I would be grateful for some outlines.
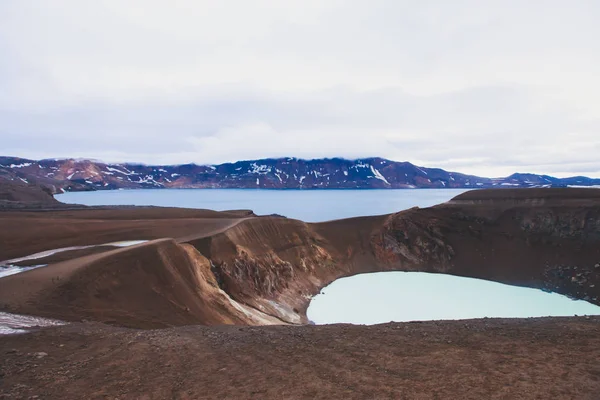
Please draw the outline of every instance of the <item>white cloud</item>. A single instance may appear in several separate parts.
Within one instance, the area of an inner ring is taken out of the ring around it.
[[[483,175],[505,175],[517,171],[563,175],[584,174],[599,176],[600,76],[595,70],[600,61],[599,3],[587,1],[442,1],[191,1],[56,0],[52,2],[1,1],[0,7],[0,130],[4,153],[32,157],[74,156],[150,162],[216,162],[273,156],[321,157],[326,156],[381,156]]]

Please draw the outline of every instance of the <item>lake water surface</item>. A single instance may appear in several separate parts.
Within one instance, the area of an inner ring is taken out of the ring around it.
[[[374,324],[395,321],[439,320],[493,317],[529,317],[591,315],[600,315],[600,307],[581,300],[574,301],[568,297],[535,289],[512,286],[489,281],[438,274],[398,271],[362,274],[339,279],[323,289],[320,294],[314,297],[307,312],[308,318],[316,324],[347,323],[362,324]]]
[[[461,189],[413,189],[391,190],[272,190],[238,189],[136,189],[128,190],[86,192],[74,192],[57,195],[57,199],[65,203],[91,205],[145,205],[196,208],[217,210],[250,209],[259,215],[276,214],[309,222],[316,222],[360,216],[388,214],[416,206],[427,207],[447,201],[467,190]]]

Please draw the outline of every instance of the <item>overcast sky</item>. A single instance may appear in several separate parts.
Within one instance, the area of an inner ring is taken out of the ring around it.
[[[212,163],[277,156],[312,158],[339,156],[351,158],[375,156],[486,176],[503,176],[515,172],[549,173],[558,176],[584,175],[600,177],[600,2],[593,0],[445,1],[239,0],[235,1],[165,0],[0,0],[0,153],[32,158],[75,157],[154,163]]]

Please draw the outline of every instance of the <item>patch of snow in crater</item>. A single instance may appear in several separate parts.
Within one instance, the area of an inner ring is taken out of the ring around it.
[[[13,168],[20,168],[27,167],[32,165],[32,163],[24,163],[20,164],[12,164],[8,167]]]
[[[66,325],[66,322],[46,318],[24,315],[13,314],[2,312],[0,312],[0,335],[23,333],[27,333],[27,328],[55,326]]]
[[[12,265],[0,266],[0,278],[16,274],[30,270],[42,267],[44,267],[48,264],[43,264],[39,265],[36,265],[24,267],[21,267]]]
[[[101,245],[102,246],[108,246],[127,247],[132,246],[148,242],[148,240],[132,240],[128,241],[122,241],[112,242]]]
[[[130,241],[123,241],[107,243],[96,245],[73,246],[69,247],[55,249],[49,250],[44,251],[27,256],[3,261],[0,262],[0,266],[7,266],[24,261],[33,260],[43,258],[59,253],[67,251],[78,250],[101,246],[110,246],[125,247],[132,246],[138,244],[147,242],[147,240],[132,240]]]

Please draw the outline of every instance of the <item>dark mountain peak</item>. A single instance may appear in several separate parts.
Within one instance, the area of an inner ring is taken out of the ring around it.
[[[38,161],[15,157],[0,157],[0,176],[12,181],[33,182],[55,188],[59,191],[72,190],[103,190],[123,188],[262,188],[285,189],[325,189],[428,188],[490,188],[568,186],[600,186],[600,179],[577,177],[561,179],[549,176],[524,173],[516,173],[504,178],[487,178],[446,171],[439,168],[420,167],[409,162],[397,162],[378,157],[352,159],[338,158],[306,159],[287,157],[240,161],[215,165],[201,165],[193,163],[174,165],[151,165],[139,163],[109,163],[78,159],[49,159]]]

